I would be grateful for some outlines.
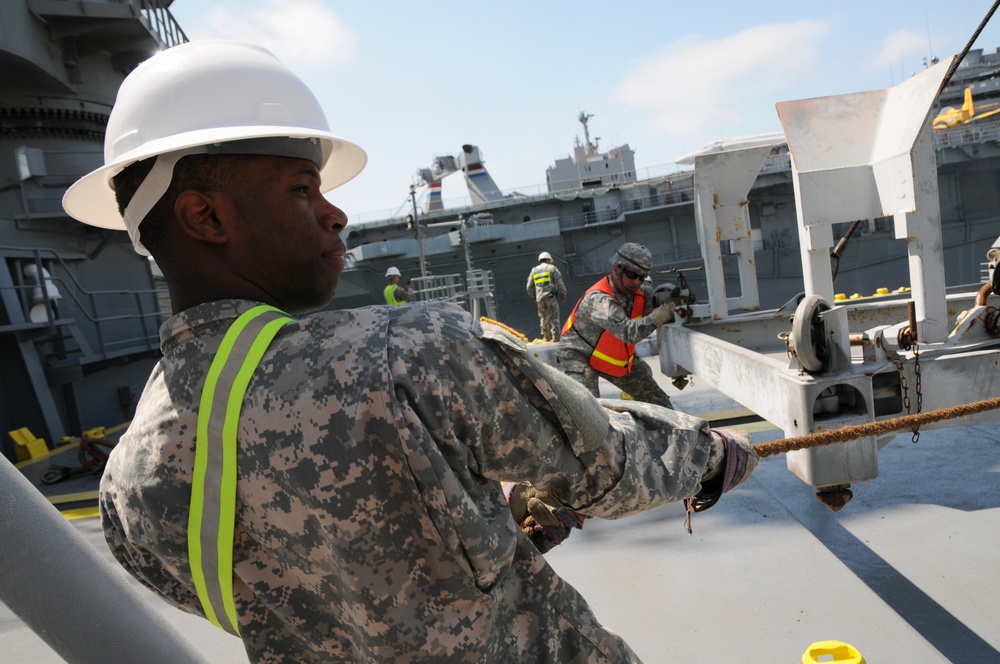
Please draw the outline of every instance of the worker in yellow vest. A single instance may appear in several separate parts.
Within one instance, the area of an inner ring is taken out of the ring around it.
[[[544,342],[554,341],[558,342],[560,338],[560,330],[561,322],[559,302],[566,300],[567,292],[563,279],[559,270],[553,263],[552,255],[544,251],[538,257],[539,264],[533,268],[529,274],[526,286],[527,295],[535,300],[540,324],[540,331]]]
[[[411,285],[408,281],[405,286],[399,286],[401,274],[397,267],[393,266],[388,268],[385,276],[389,281],[383,293],[386,304],[390,306],[399,306],[412,300]]]

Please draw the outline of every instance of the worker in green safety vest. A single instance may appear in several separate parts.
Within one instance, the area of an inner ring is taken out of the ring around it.
[[[411,285],[408,281],[404,287],[399,285],[401,274],[398,268],[392,266],[387,269],[386,276],[389,281],[383,292],[384,298],[387,305],[392,306],[399,306],[412,300]]]
[[[561,273],[553,263],[552,255],[544,251],[539,254],[538,265],[533,268],[529,274],[526,286],[527,295],[535,300],[538,313],[541,334],[544,342],[559,342],[561,324],[559,301],[566,301],[567,291]]]

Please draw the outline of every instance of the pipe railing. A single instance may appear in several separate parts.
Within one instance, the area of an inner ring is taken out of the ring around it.
[[[74,313],[73,319],[86,321],[92,324],[97,343],[96,352],[106,358],[109,350],[141,347],[146,350],[155,350],[159,348],[158,326],[170,315],[162,312],[154,305],[153,310],[149,311],[143,301],[151,299],[155,303],[159,289],[126,290],[86,290],[76,279],[61,256],[54,249],[0,246],[0,251],[30,252],[30,259],[38,268],[38,274],[42,274],[43,256],[62,268],[60,272],[68,277],[68,281],[62,277],[51,275],[47,280],[61,286],[60,293],[73,302],[78,311]],[[137,322],[142,332],[142,336],[111,340],[106,339],[106,327],[130,321]],[[101,315],[109,307],[101,301],[112,298],[134,301],[127,313],[112,315]],[[38,287],[32,283],[14,287],[23,305],[30,305],[30,292]],[[51,306],[47,305],[46,310],[50,332],[54,333],[57,320]]]
[[[168,0],[127,0],[129,4],[140,18],[152,35],[166,48],[187,42],[188,38],[179,24],[169,11],[168,7],[170,3]]]
[[[69,664],[104,664],[108,662],[142,662],[150,664],[207,664],[205,660],[127,579],[126,574],[101,556],[6,458],[0,455],[0,557],[4,567],[0,579],[0,600],[24,623]],[[97,622],[107,627],[95,630]]]

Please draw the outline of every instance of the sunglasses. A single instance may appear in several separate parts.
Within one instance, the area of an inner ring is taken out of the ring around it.
[[[637,273],[629,269],[623,267],[622,270],[624,275],[633,280],[641,280],[646,278],[646,274]]]

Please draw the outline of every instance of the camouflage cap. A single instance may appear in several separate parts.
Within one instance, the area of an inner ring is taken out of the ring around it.
[[[647,274],[651,271],[652,265],[652,257],[651,253],[645,246],[631,242],[626,242],[617,249],[611,260],[612,266],[618,265],[622,265],[641,272]]]

